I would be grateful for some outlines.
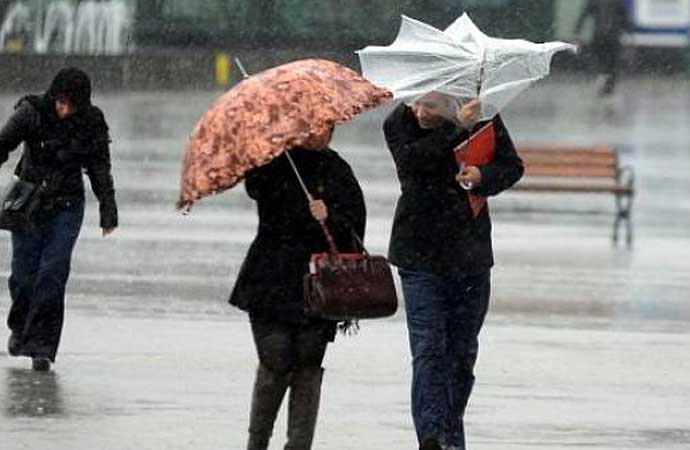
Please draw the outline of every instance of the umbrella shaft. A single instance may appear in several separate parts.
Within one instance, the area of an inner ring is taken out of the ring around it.
[[[305,183],[298,170],[295,163],[290,154],[288,149],[285,153],[292,168],[296,176],[303,191],[309,202],[313,202],[313,198],[308,190]],[[325,237],[328,243],[329,249],[330,254],[336,254],[338,251],[333,237],[324,221],[318,221],[321,227]]]
[[[290,154],[288,149],[285,153],[292,168],[299,182],[301,187],[307,198],[311,202],[313,198],[307,188],[302,177],[301,176]]]

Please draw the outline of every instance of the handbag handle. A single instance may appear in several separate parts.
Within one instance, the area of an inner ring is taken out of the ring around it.
[[[285,153],[292,168],[308,201],[311,202],[314,200],[312,195],[308,190],[288,150],[286,150]],[[326,239],[328,243],[329,249],[329,253],[332,255],[336,255],[338,251],[335,241],[332,235],[325,222],[326,221],[318,221]]]

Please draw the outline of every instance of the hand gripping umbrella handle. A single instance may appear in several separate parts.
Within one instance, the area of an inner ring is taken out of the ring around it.
[[[285,153],[292,168],[308,201],[311,202],[314,200],[313,197],[308,190],[305,183],[298,170],[290,154],[289,149]],[[329,248],[329,252],[333,255],[338,253],[337,247],[333,237],[325,222],[326,221],[319,221],[322,230],[328,243]]]

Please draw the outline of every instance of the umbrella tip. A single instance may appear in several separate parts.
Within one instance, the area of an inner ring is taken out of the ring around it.
[[[192,206],[193,203],[189,201],[179,200],[176,204],[176,209],[181,212],[182,215],[186,216],[190,213]]]
[[[249,76],[242,63],[238,57],[235,57],[234,59],[236,64],[242,75],[244,79],[249,78]]]

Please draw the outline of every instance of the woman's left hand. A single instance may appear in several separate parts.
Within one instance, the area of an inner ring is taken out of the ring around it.
[[[322,223],[326,221],[328,217],[328,210],[325,203],[321,200],[311,200],[309,203],[310,211],[312,215],[317,221]]]

